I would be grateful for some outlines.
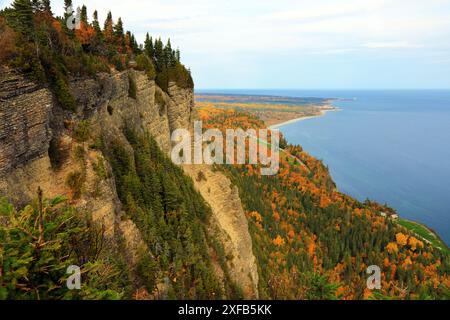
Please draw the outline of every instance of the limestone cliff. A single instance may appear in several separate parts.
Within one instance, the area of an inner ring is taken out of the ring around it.
[[[72,79],[70,83],[72,93],[76,100],[77,112],[69,112],[60,107],[49,88],[34,83],[11,69],[1,67],[0,78],[0,197],[5,196],[19,206],[34,198],[38,187],[43,188],[46,198],[61,194],[69,196],[75,206],[93,214],[92,219],[104,225],[106,236],[113,245],[119,238],[123,239],[131,270],[136,262],[136,251],[146,249],[138,230],[131,220],[124,216],[106,155],[98,149],[88,147],[101,137],[102,143],[111,144],[118,142],[129,147],[132,156],[132,150],[123,134],[123,127],[131,126],[133,130],[142,132],[147,131],[153,136],[163,151],[169,152],[171,148],[170,133],[177,128],[186,128],[190,126],[194,101],[193,90],[180,88],[174,83],[170,84],[166,93],[142,72],[131,70],[109,74],[100,74],[93,78]],[[232,279],[240,285],[248,298],[257,297],[257,270],[243,211],[224,207],[218,213],[216,199],[210,197],[200,188],[205,200],[210,203],[214,213],[212,224],[221,230],[220,240],[227,251],[234,256],[230,264]],[[82,170],[85,180],[81,196],[75,198],[67,184],[68,175]],[[89,123],[90,139],[80,142],[74,138],[75,127],[82,122]],[[221,189],[224,179],[210,182],[212,188]],[[105,179],[99,179],[98,167],[102,163]],[[237,193],[228,192],[224,197],[231,196],[238,199]],[[79,150],[83,150],[83,164],[79,160]],[[135,88],[135,94],[130,94],[131,85]]]

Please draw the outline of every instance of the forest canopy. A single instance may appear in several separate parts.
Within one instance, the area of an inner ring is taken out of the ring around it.
[[[164,44],[161,38],[153,39],[148,33],[144,44],[139,44],[131,31],[125,31],[123,22],[121,18],[115,19],[110,11],[101,27],[97,11],[92,11],[92,19],[88,18],[89,14],[86,5],[74,10],[71,0],[64,0],[64,16],[55,18],[49,0],[15,0],[11,5],[0,12],[0,65],[6,65],[17,69],[26,74],[39,83],[48,83],[63,107],[68,110],[74,110],[75,102],[70,92],[68,82],[71,77],[89,76],[93,77],[100,72],[122,71],[128,68],[134,68],[146,72],[149,78],[155,81],[163,90],[167,91],[170,82],[176,83],[181,88],[193,88],[194,84],[189,70],[181,63],[180,50],[172,48],[170,39]]]

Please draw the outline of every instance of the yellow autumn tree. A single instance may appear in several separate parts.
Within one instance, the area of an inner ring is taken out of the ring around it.
[[[403,234],[404,233],[397,233],[396,236],[396,240],[397,244],[401,246],[405,246],[407,244],[408,240],[408,236]]]
[[[398,247],[396,243],[394,242],[390,242],[386,247],[386,249],[390,254],[395,253],[399,252],[398,251]]]
[[[412,251],[414,251],[418,248],[423,248],[424,246],[423,242],[419,240],[414,237],[410,237],[408,241],[409,246],[410,246]]]
[[[279,246],[281,246],[285,244],[285,240],[279,235],[273,240],[274,245]]]

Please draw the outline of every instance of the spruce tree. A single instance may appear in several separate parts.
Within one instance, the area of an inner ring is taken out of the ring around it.
[[[172,51],[170,38],[169,38],[166,45],[164,49],[164,58],[166,66],[167,67],[171,66],[172,64],[173,59],[172,53],[173,55]]]
[[[12,5],[12,16],[14,19],[13,24],[15,28],[25,36],[29,36],[32,34],[33,26],[33,6],[30,0],[15,0]]]
[[[121,20],[120,16],[115,26],[114,27],[114,33],[117,38],[123,37],[124,33],[122,18]]]
[[[87,8],[84,4],[81,9],[80,19],[86,26],[88,23]]]
[[[161,40],[161,38],[160,38],[155,41],[154,51],[154,55],[156,62],[156,64],[158,71],[161,71],[165,65],[164,53],[163,44]]]
[[[104,24],[104,32],[105,38],[109,41],[111,41],[113,37],[113,28],[112,13],[110,12],[108,12],[108,14]]]
[[[147,32],[146,37],[144,44],[144,49],[146,54],[152,59],[154,59],[154,49],[152,36],[151,38]]]
[[[99,35],[101,34],[101,30],[100,25],[98,19],[98,13],[96,9],[93,14],[93,20],[92,24],[98,36]]]

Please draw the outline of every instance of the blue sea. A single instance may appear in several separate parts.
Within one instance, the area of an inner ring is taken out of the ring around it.
[[[348,194],[362,201],[368,198],[388,205],[396,209],[402,217],[425,224],[437,232],[446,243],[450,245],[450,90],[376,90],[371,91],[359,90],[322,90],[318,91],[276,90],[214,90],[209,92],[228,94],[271,95],[293,97],[339,98],[351,100],[335,100],[332,105],[343,110],[338,112],[329,112],[325,116],[301,121],[284,126],[280,129],[290,143],[299,144],[309,153],[325,162],[340,191]]]

